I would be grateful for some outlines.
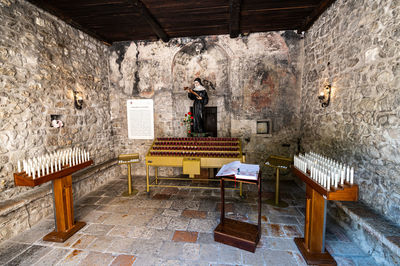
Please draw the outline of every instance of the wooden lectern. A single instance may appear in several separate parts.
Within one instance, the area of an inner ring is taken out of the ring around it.
[[[349,201],[358,201],[358,185],[345,183],[345,184],[337,188],[331,187],[330,192],[325,188],[316,182],[307,174],[292,166],[293,173],[303,181],[306,185],[306,206],[305,223],[304,238],[295,238],[294,241],[306,261],[310,265],[337,265],[335,260],[325,248],[325,232],[326,222],[327,202],[328,200]]]
[[[254,184],[258,186],[258,224],[256,225],[245,222],[235,220],[231,219],[225,218],[225,211],[224,188],[224,181],[236,181],[234,176],[227,176],[221,177],[220,183],[221,185],[221,216],[220,223],[214,231],[214,241],[229,245],[252,252],[254,253],[257,245],[259,241],[261,234],[261,179],[259,173],[257,180],[252,180],[236,179],[239,181],[245,183]]]
[[[64,167],[59,171],[34,179],[23,172],[21,173],[14,173],[14,181],[16,186],[27,186],[34,187],[50,181],[53,183],[53,191],[55,211],[55,231],[48,234],[43,238],[44,241],[59,242],[63,242],[73,235],[76,232],[87,224],[84,222],[75,222],[74,219],[72,185],[72,174],[77,171],[82,169],[92,164],[93,160],[90,160],[71,167],[68,166]]]

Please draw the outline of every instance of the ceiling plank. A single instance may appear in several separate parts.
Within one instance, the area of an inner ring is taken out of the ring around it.
[[[240,14],[241,0],[230,0],[229,3],[230,14],[229,29],[229,33],[231,38],[237,38],[240,32]]]
[[[300,30],[303,31],[307,31],[312,25],[319,17],[335,0],[322,0],[316,8],[312,11],[310,15],[306,17],[302,26]]]
[[[108,46],[111,46],[112,41],[107,40],[106,38],[93,31],[89,30],[83,25],[81,25],[68,16],[67,17],[64,13],[54,6],[50,4],[46,3],[46,1],[34,0],[28,0],[29,2],[38,7],[46,11],[62,20],[71,26],[81,31],[98,40],[102,42]]]
[[[162,41],[167,42],[169,41],[169,38],[167,34],[152,15],[145,5],[139,0],[129,0],[131,3],[139,9],[139,12],[144,18],[150,26],[154,32]]]

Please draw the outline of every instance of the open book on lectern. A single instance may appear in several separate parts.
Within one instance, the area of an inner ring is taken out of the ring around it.
[[[259,165],[251,164],[246,164],[242,163],[239,161],[233,161],[233,162],[223,165],[216,175],[217,176],[221,177],[222,176],[235,176],[236,179],[253,180],[257,180],[260,168]]]

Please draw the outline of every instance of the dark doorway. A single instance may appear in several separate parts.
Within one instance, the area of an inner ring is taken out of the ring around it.
[[[205,107],[204,111],[203,109],[204,124],[205,132],[208,133],[209,136],[213,137],[217,137],[217,107]],[[190,110],[193,114],[193,107],[190,107]]]

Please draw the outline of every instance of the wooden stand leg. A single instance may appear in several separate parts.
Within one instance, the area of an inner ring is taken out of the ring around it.
[[[131,172],[131,164],[128,164],[128,194],[131,195],[132,193],[132,187]]]
[[[158,167],[155,167],[155,181],[157,185],[158,183]]]
[[[127,164],[128,166],[128,190],[123,193],[122,196],[126,197],[131,196],[133,196],[137,194],[138,192],[138,190],[132,188],[132,168],[131,164]]]
[[[280,200],[280,172],[279,168],[276,168],[276,176],[275,193],[275,198],[266,200],[266,203],[277,207],[281,207],[285,208],[288,207],[288,203],[285,202]]]
[[[146,180],[147,192],[149,192],[149,165],[146,165]]]
[[[59,179],[55,179],[53,183],[53,188],[55,208],[56,230],[50,233],[43,238],[44,241],[59,242],[63,242],[73,235],[76,232],[82,228],[87,223],[81,222],[74,222],[73,202],[72,191],[72,176],[70,175]]]
[[[224,180],[222,179],[220,180],[221,196],[221,210],[220,223],[223,223],[224,221],[225,215],[225,211],[224,194]]]
[[[326,215],[326,209],[327,201],[323,197],[323,196],[307,185],[306,191],[307,199],[306,207],[305,228],[304,238],[295,238],[295,242],[301,253],[308,264],[313,265],[315,264],[320,265],[336,265],[336,262],[325,248],[325,237]]]
[[[279,203],[279,181],[280,183],[279,176],[279,168],[276,168],[276,181],[275,196],[275,205],[278,205]]]

